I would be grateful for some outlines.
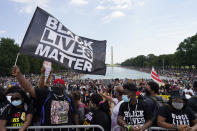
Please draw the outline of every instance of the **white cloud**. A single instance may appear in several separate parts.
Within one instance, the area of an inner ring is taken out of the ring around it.
[[[118,10],[116,9],[120,10],[118,9],[125,10],[129,10],[133,8],[133,7],[137,7],[141,6],[140,7],[144,5],[145,4],[144,0],[104,0],[100,1],[98,6],[96,7],[101,6],[107,7],[107,9]]]
[[[9,0],[11,1],[19,3],[29,3],[29,0]]]
[[[116,9],[114,10],[119,9],[123,9],[121,10],[132,8],[127,4],[121,4],[123,5],[118,5],[110,7],[110,9]]]
[[[105,23],[108,23],[113,19],[119,18],[125,16],[126,12],[127,10],[127,12],[132,9],[137,7],[141,7],[144,6],[145,2],[144,1],[146,0],[100,0],[100,1],[96,8],[94,9],[101,10],[106,10],[110,12],[111,12],[111,14],[104,17],[103,19]]]
[[[8,32],[4,30],[0,30],[0,34],[4,34]]]
[[[39,7],[44,8],[48,8],[49,6],[50,0],[10,0],[10,1],[21,4],[21,6],[19,11],[22,13],[32,13],[38,5]]]
[[[115,11],[111,13],[110,17],[113,18],[118,18],[126,15],[122,12],[120,11]]]
[[[129,8],[132,6],[132,0],[113,0],[113,2],[116,6],[117,7],[122,7],[123,6]]]
[[[81,6],[82,5],[87,5],[88,3],[88,1],[86,0],[72,0],[69,2],[73,5]]]
[[[94,9],[101,10],[107,9],[106,8],[106,7],[99,5]]]
[[[142,7],[143,5],[144,7],[145,2],[143,1],[139,1],[138,0],[137,5]]]
[[[118,18],[126,16],[123,12],[119,11],[115,11],[113,12],[109,15],[103,18],[103,19],[105,23],[109,23],[110,21],[114,19],[118,19]]]

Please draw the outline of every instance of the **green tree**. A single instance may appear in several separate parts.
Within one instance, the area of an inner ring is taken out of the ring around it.
[[[17,52],[18,54],[19,46],[15,44],[14,45],[15,41],[12,39],[8,38],[1,38],[0,43],[0,75],[8,75],[10,74],[10,70],[11,68],[14,64],[16,58]]]

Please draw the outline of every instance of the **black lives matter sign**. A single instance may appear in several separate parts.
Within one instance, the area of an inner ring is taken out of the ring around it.
[[[75,34],[68,29],[60,22],[57,19],[40,8],[37,8],[32,19],[25,36],[21,47],[20,52],[29,55],[42,58],[51,61],[58,63],[63,66],[72,70],[79,73],[96,74],[105,75],[106,69],[105,61],[106,49],[106,41],[100,41],[89,39],[90,38],[81,37]]]

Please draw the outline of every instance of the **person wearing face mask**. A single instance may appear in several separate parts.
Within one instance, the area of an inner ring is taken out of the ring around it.
[[[23,131],[27,129],[27,128],[31,123],[32,118],[33,114],[33,108],[28,97],[24,91],[19,87],[15,86],[8,89],[6,94],[12,94],[11,98],[11,102],[8,107],[3,112],[3,113],[0,118],[0,129],[6,130],[5,129],[5,127],[7,126],[18,127],[22,127],[18,130]]]
[[[41,112],[41,126],[47,126],[64,125],[68,125],[79,124],[78,115],[74,103],[71,99],[70,97],[65,94],[65,84],[64,80],[60,79],[55,79],[52,83],[51,91],[45,88],[33,88],[30,82],[25,79],[21,73],[19,68],[16,66],[15,65],[12,69],[12,75],[16,76],[17,79],[22,87],[29,93],[32,98],[36,99],[36,101],[39,101],[38,105],[42,105]]]
[[[158,126],[169,129],[174,129],[180,131],[196,131],[197,129],[197,120],[194,113],[191,109],[187,108],[187,102],[184,91],[178,90],[173,90],[171,93],[171,98],[170,96],[169,104],[159,108],[157,122]]]
[[[142,100],[137,99],[136,97],[136,93],[137,89],[135,85],[130,83],[123,85],[125,93],[127,94],[128,98],[127,97],[123,97],[123,100],[125,100],[128,102],[123,102],[120,107],[118,117],[118,124],[124,128],[128,131],[143,131],[147,129],[148,129],[149,125],[150,127],[152,123],[152,114],[148,107],[148,105]]]

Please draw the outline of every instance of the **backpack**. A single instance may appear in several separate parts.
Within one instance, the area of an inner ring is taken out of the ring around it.
[[[156,103],[158,107],[163,107],[161,106],[165,105],[165,103],[163,99],[161,98],[163,97],[157,96],[151,96],[150,98],[156,102],[155,105]]]
[[[153,125],[156,126],[157,126],[157,117],[159,108],[165,105],[166,104],[162,98],[163,97],[157,96],[151,96],[150,99],[152,99],[154,101],[154,105],[155,109],[154,107],[154,113],[156,116],[155,120],[153,121]]]
[[[43,106],[42,104],[41,112],[42,116],[41,120],[41,124],[44,124],[45,118],[45,106],[48,101],[53,95],[53,94],[51,91],[45,100]],[[69,103],[70,110],[72,111],[73,110],[72,105],[72,101],[71,100],[67,95],[66,93],[64,96],[65,99],[66,97],[66,99]]]

